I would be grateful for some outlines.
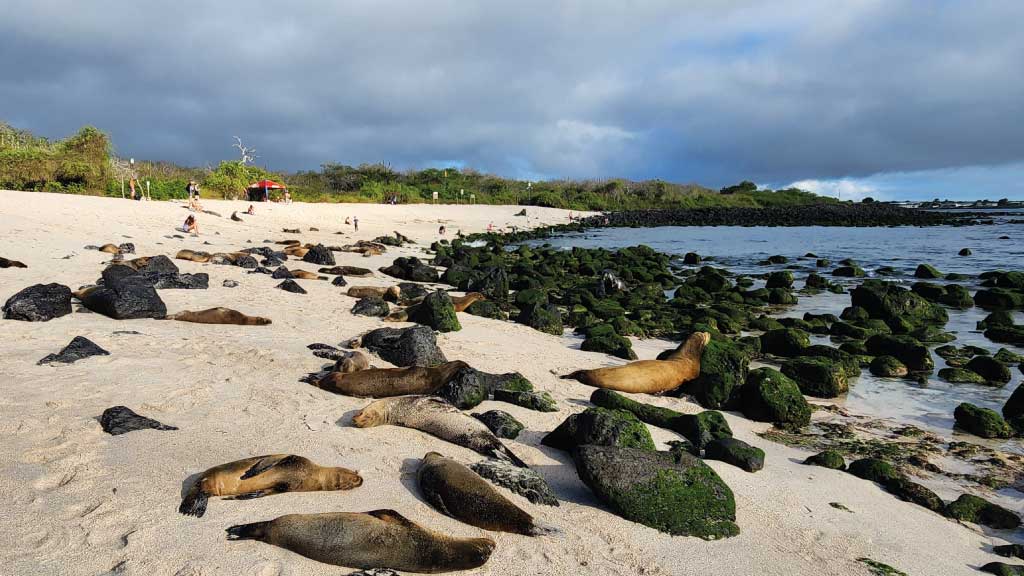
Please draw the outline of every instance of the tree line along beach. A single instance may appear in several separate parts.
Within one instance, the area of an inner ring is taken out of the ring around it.
[[[851,574],[971,574],[1021,563],[1005,545],[1020,542],[1022,375],[1024,290],[1013,210],[948,214],[875,204],[595,213],[531,206],[261,204],[248,216],[245,201],[205,200],[201,236],[184,235],[172,228],[186,213],[184,202],[140,203],[88,196],[0,191],[4,344],[0,491],[11,504],[0,531],[10,545],[3,553],[12,573],[320,574],[348,572],[268,544],[228,541],[224,530],[294,514],[387,510],[446,538],[493,543],[472,574],[678,574],[682,573]],[[277,453],[358,473],[360,485],[344,490],[303,491],[232,501],[211,497],[200,519],[177,512],[202,472],[218,465]],[[458,423],[501,440],[484,449],[409,418],[397,425],[367,426],[372,399],[339,391],[385,367],[434,369],[458,361],[450,372],[422,372],[416,385]],[[472,513],[439,506],[420,470],[429,451],[451,458],[549,531],[534,536],[479,528]],[[660,357],[670,364],[677,346],[706,332],[695,376],[662,394],[607,391],[563,376]],[[165,316],[221,307],[270,323],[228,324],[162,320]],[[372,367],[352,368],[354,354],[365,356]],[[351,214],[361,219],[358,232],[342,223]],[[438,237],[439,225],[466,238]]]

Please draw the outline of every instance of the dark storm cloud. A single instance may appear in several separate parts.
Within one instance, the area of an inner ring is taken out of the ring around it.
[[[7,0],[0,21],[0,119],[52,136],[62,136],[89,122],[110,132],[120,154],[202,165],[232,156],[232,135],[259,149],[260,162],[279,169],[309,169],[327,161],[358,162],[387,161],[400,168],[452,162],[513,176],[656,177],[717,185],[743,178],[773,183],[1018,163],[1024,159],[1024,132],[1017,126],[1024,112],[1024,37],[1015,30],[1024,16],[1024,3],[984,0],[961,2],[787,0],[773,3],[736,1],[660,2],[413,2],[409,1],[197,2]]]

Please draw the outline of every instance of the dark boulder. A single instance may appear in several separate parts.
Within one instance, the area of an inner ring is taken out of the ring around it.
[[[838,277],[865,277],[865,272],[861,268],[854,266],[842,266],[832,270],[832,275]]]
[[[522,309],[516,320],[517,322],[531,327],[539,331],[558,336],[562,335],[564,331],[561,314],[557,306],[550,304],[531,304]]]
[[[380,268],[380,271],[386,274],[400,279],[418,282],[439,282],[439,275],[436,269],[424,263],[417,258],[413,257],[400,257],[395,260],[391,266]]]
[[[714,411],[706,411],[696,414],[685,414],[666,408],[638,402],[612,390],[598,389],[591,394],[590,401],[598,407],[629,412],[645,423],[676,432],[684,436],[694,446],[697,453],[711,441],[715,439],[732,437],[732,431],[721,413]]]
[[[440,289],[424,297],[423,302],[408,308],[408,320],[428,326],[440,332],[449,332],[461,330],[452,301],[448,293]]]
[[[1014,436],[1014,430],[1004,418],[994,411],[968,403],[961,403],[954,411],[954,415],[956,426],[970,433],[983,438],[1010,438]]]
[[[317,244],[308,250],[302,258],[303,261],[323,266],[334,266],[336,262],[332,252],[322,244]]]
[[[874,358],[869,367],[870,372],[875,376],[884,377],[896,377],[901,378],[907,376],[909,373],[908,367],[893,356],[883,355]]]
[[[871,317],[885,321],[897,334],[902,326],[910,326],[906,331],[930,325],[944,325],[948,320],[948,314],[944,308],[925,299],[909,290],[878,280],[867,280],[851,292],[852,305],[864,308]]]
[[[398,367],[420,366],[429,367],[447,362],[447,358],[437,345],[435,332],[425,326],[415,326],[406,328],[381,328],[373,330],[362,336],[361,345],[384,360]]]
[[[637,356],[633,350],[631,340],[617,334],[612,324],[607,323],[598,323],[585,328],[586,339],[581,343],[581,350],[586,351],[603,353],[629,360],[636,360]]]
[[[965,368],[978,374],[988,381],[1004,384],[1009,383],[1012,377],[1009,367],[992,357],[988,356],[976,356],[968,362]]]
[[[381,298],[375,297],[366,297],[358,300],[351,310],[352,314],[357,315],[375,317],[386,317],[390,312],[389,304]]]
[[[875,356],[891,355],[900,360],[911,372],[931,372],[934,368],[934,362],[928,348],[910,336],[897,336],[881,334],[877,334],[872,336],[865,341],[865,346],[869,354]]]
[[[110,353],[83,336],[76,336],[58,353],[48,355],[37,362],[38,365],[53,363],[60,363],[69,364],[91,356],[102,355],[109,355]]]
[[[801,330],[792,328],[786,328],[778,330],[772,330],[761,335],[761,348],[762,352],[779,356],[790,357],[799,356],[802,350],[810,345],[810,339],[807,333]]]
[[[580,446],[573,454],[579,476],[600,500],[612,508],[614,512],[625,518],[673,535],[688,535],[710,540],[737,535],[740,531],[735,522],[735,501],[731,490],[712,469],[699,459],[682,451],[672,453],[614,446]]]
[[[144,275],[140,274],[126,277],[117,282],[96,288],[82,297],[82,302],[88,309],[112,318],[121,320],[128,319],[153,318],[159,319],[164,318],[167,314],[166,306],[149,281]]]
[[[795,381],[804,395],[820,398],[835,398],[848,391],[848,384],[846,372],[840,363],[828,358],[817,356],[815,357],[800,357],[788,360],[783,363],[781,369],[782,373]]]
[[[471,469],[482,477],[525,498],[534,504],[554,506],[558,506],[559,502],[545,479],[538,473],[530,469],[495,460],[484,460],[470,465]]]
[[[915,271],[914,276],[918,278],[927,279],[935,279],[942,278],[943,274],[934,267],[928,264],[920,264]]]
[[[139,415],[127,407],[121,406],[115,406],[105,410],[100,417],[100,423],[104,431],[112,435],[118,435],[137,430],[152,429],[164,431],[179,429],[176,427],[163,424],[156,420]]]
[[[1021,523],[1020,517],[1012,511],[974,495],[963,494],[956,501],[949,503],[946,507],[946,515],[951,518],[985,526],[996,529],[1016,529]]]
[[[959,256],[968,256],[972,255],[972,251],[968,248],[962,248],[958,253]]]
[[[286,279],[274,288],[277,288],[288,292],[301,294],[305,294],[308,292],[303,288],[296,282],[290,279]]]
[[[885,483],[886,490],[898,498],[918,505],[937,513],[943,514],[945,510],[945,504],[941,498],[934,492],[921,484],[914,482],[906,478],[901,477],[889,481]]]
[[[45,322],[71,313],[71,291],[69,287],[55,283],[49,284],[39,284],[28,287],[16,293],[7,300],[2,307],[4,319],[37,322]]]
[[[827,450],[813,455],[804,460],[804,465],[812,465],[837,470],[846,470],[846,464],[842,454],[834,450]]]
[[[546,392],[511,390],[506,390],[498,389],[493,392],[493,400],[513,404],[531,410],[543,412],[555,412],[559,410],[554,399]]]
[[[720,409],[730,406],[738,396],[740,389],[746,380],[750,358],[743,349],[731,341],[712,339],[701,354],[700,373],[697,378],[683,385],[682,391],[694,396],[698,403],[706,409]]]
[[[1011,565],[1001,562],[991,562],[984,565],[979,568],[980,571],[990,573],[999,576],[1024,576],[1024,565]]]
[[[290,279],[295,277],[286,266],[281,265],[272,272],[271,277],[274,279]]]
[[[1006,402],[1002,409],[1002,414],[1006,420],[1011,420],[1024,415],[1024,383],[1017,386]],[[1020,369],[1024,372],[1024,366]]]
[[[850,463],[847,471],[857,477],[884,485],[891,481],[901,478],[901,474],[889,463],[883,460],[875,458],[864,458]]]
[[[794,278],[792,272],[786,271],[777,271],[769,274],[767,278],[765,287],[769,289],[778,288],[790,288],[793,286]]]
[[[510,414],[504,411],[498,410],[492,410],[482,413],[475,413],[471,415],[482,422],[499,438],[512,439],[516,439],[525,427]]]
[[[344,277],[340,275],[334,278],[331,282],[332,286],[343,287],[348,285],[348,284]]]
[[[655,447],[648,429],[634,414],[623,410],[611,410],[597,407],[587,409],[580,413],[571,415],[540,441],[544,445],[568,451],[583,445],[609,446],[639,448],[653,451]]]

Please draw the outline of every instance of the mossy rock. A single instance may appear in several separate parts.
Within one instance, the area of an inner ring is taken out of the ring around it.
[[[994,342],[1011,344],[1019,346],[1024,346],[1024,326],[995,326],[985,329],[984,336]]]
[[[891,464],[883,460],[875,458],[864,458],[850,463],[847,471],[852,474],[860,478],[883,484],[903,477]]]
[[[719,270],[708,266],[704,266],[687,282],[710,294],[726,291],[733,287],[731,283]]]
[[[950,284],[945,287],[945,292],[938,299],[939,303],[953,308],[966,309],[973,307],[974,301],[972,296],[967,288],[958,284]]]
[[[781,288],[773,288],[769,290],[768,303],[774,305],[794,305],[798,303],[798,299],[792,292],[787,289]]]
[[[977,291],[974,296],[974,302],[977,306],[988,309],[1003,309],[1005,310],[1016,309],[1024,307],[1024,291],[1015,289],[1001,288],[992,288],[990,289]]]
[[[864,340],[853,340],[842,343],[839,347],[839,349],[850,354],[858,356],[871,356],[868,352]]]
[[[946,515],[951,518],[985,526],[996,529],[1014,529],[1021,525],[1020,517],[1015,513],[1003,507],[971,494],[964,494],[946,506]]]
[[[853,306],[858,306],[867,310],[871,318],[883,319],[891,328],[894,333],[908,332],[913,329],[929,325],[943,326],[948,320],[948,314],[943,307],[930,302],[911,291],[880,280],[871,279],[865,281],[851,292],[851,299]]]
[[[1024,565],[1012,565],[1001,562],[991,562],[984,565],[979,568],[980,571],[992,574],[996,576],[1024,576]]]
[[[558,336],[562,335],[564,331],[560,312],[556,306],[552,304],[544,305],[532,305],[522,309],[517,319],[517,322],[531,327],[539,331]]]
[[[877,334],[865,340],[865,345],[869,354],[874,356],[889,355],[896,357],[912,371],[917,372],[932,372],[934,368],[934,362],[928,348],[912,337],[903,335],[887,335]]]
[[[581,345],[581,350],[604,353],[628,360],[634,360],[638,358],[632,348],[632,344],[630,340],[616,333],[612,325],[605,323],[591,325],[586,332],[587,337]]]
[[[1015,432],[1008,422],[995,411],[968,403],[961,403],[954,411],[956,426],[970,433],[983,438],[1008,438],[1013,437]]]
[[[816,267],[821,268],[825,268],[830,266],[832,262],[828,259],[820,258],[821,259],[817,259],[815,263]]]
[[[956,336],[950,333],[945,332],[934,326],[925,326],[914,330],[908,334],[912,337],[923,343],[934,344],[942,344],[952,342],[956,340]]]
[[[1008,420],[1024,416],[1024,383],[1018,385],[1011,395],[1002,409],[1003,416]],[[1024,365],[1020,368],[1024,373]]]
[[[839,363],[848,379],[859,377],[861,372],[861,363],[858,357],[845,351],[830,346],[817,344],[809,346],[801,350],[800,356],[817,357],[821,357],[828,358]]]
[[[975,326],[980,330],[999,326],[1002,327],[1010,327],[1014,326],[1014,320],[1011,312],[1004,310],[996,310],[987,315],[984,319],[978,322]]]
[[[986,384],[985,378],[973,371],[955,367],[948,367],[938,370],[938,377],[947,382],[954,383],[958,383],[977,384],[982,385]]]
[[[776,319],[763,315],[752,320],[751,321],[749,326],[751,329],[764,331],[766,332],[774,330],[780,330],[785,327]]]
[[[869,369],[872,374],[881,377],[895,377],[899,378],[906,377],[909,373],[908,367],[893,356],[884,355],[875,357],[870,364]]]
[[[704,449],[708,443],[716,439],[729,438],[733,436],[731,429],[721,413],[713,410],[707,410],[694,415],[685,414],[674,421],[671,429],[681,434],[699,449]]]
[[[834,450],[827,450],[813,455],[804,460],[804,465],[813,465],[836,470],[846,470],[846,464],[842,454]]]
[[[699,265],[702,259],[700,255],[694,252],[689,252],[684,255],[683,259],[683,263],[687,265]]]
[[[914,275],[916,278],[929,279],[938,279],[943,277],[942,273],[937,270],[934,266],[922,263],[916,269]]]
[[[794,277],[791,271],[777,271],[771,273],[767,276],[765,288],[770,289],[776,288],[789,288],[793,287]]]
[[[1015,353],[1005,348],[1000,348],[993,357],[996,360],[1004,364],[1011,365],[1016,365],[1024,363],[1024,355]]]
[[[507,402],[528,409],[543,412],[556,412],[558,409],[556,402],[547,392],[525,391],[509,390],[499,389],[494,391],[493,395],[495,401]]]
[[[944,286],[938,284],[927,282],[916,282],[910,287],[913,292],[930,301],[935,302],[945,294]]]
[[[864,270],[856,266],[840,266],[832,271],[832,275],[838,277],[864,277],[865,274]]]
[[[440,289],[427,295],[421,303],[409,308],[409,320],[421,324],[428,326],[442,333],[462,330],[457,318],[452,301],[448,293]]]
[[[851,306],[845,308],[840,315],[840,319],[850,322],[856,322],[868,320],[870,315],[866,309],[858,306]]]
[[[764,451],[736,438],[722,438],[710,442],[705,448],[705,459],[721,461],[740,468],[748,472],[755,472],[763,469],[765,456]]]
[[[811,289],[822,290],[827,289],[830,285],[829,279],[812,272],[806,277],[805,284],[805,288]]]
[[[602,320],[608,320],[625,315],[626,311],[618,302],[608,299],[596,300],[585,306],[596,316]]]
[[[471,315],[494,319],[503,320],[508,320],[508,314],[504,311],[493,301],[488,300],[486,301],[476,301],[464,310]]]
[[[796,382],[775,369],[764,367],[749,372],[741,392],[742,410],[746,417],[756,421],[771,422],[779,426],[800,427],[808,425],[810,421],[811,409],[801,392]]]
[[[1002,384],[1008,383],[1012,377],[1009,367],[1004,364],[993,357],[987,356],[976,356],[968,362],[965,368],[974,372],[982,376],[985,380]]]
[[[647,427],[632,413],[622,410],[612,410],[596,407],[570,416],[554,430],[542,439],[542,444],[567,451],[583,445],[611,446],[637,448],[654,451],[655,446]]]
[[[514,302],[517,307],[521,309],[534,305],[540,305],[548,303],[548,296],[545,290],[532,288],[517,291],[514,296]]]
[[[684,385],[684,391],[694,396],[698,403],[705,408],[718,409],[728,406],[739,392],[740,387],[745,383],[749,364],[749,357],[741,348],[731,341],[712,339],[702,353],[699,377]]]
[[[483,413],[475,413],[471,415],[484,423],[494,434],[500,438],[513,439],[517,438],[524,428],[523,424],[518,421],[509,413],[499,410],[491,410]]]
[[[855,340],[865,340],[874,334],[874,331],[842,321],[831,324],[829,330],[829,334],[842,338],[847,338]]]
[[[699,459],[683,451],[659,452],[617,447],[581,446],[573,455],[580,478],[593,490],[596,496],[618,514],[625,518],[673,535],[693,536],[709,540],[733,536],[739,533],[739,527],[735,523],[735,501],[732,492],[713,469]]]
[[[821,398],[835,398],[848,391],[848,383],[846,373],[839,363],[831,359],[823,357],[800,357],[785,361],[781,368],[782,373],[796,381],[802,393],[809,396]]]
[[[761,348],[762,352],[779,356],[788,357],[792,357],[800,355],[801,351],[810,345],[810,338],[808,334],[802,330],[790,328],[785,328],[768,331],[761,336]]]
[[[945,510],[945,504],[941,498],[933,491],[922,485],[902,477],[886,482],[885,486],[887,491],[902,500],[916,504],[939,514],[943,514]]]

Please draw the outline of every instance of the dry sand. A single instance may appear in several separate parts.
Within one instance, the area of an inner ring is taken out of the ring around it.
[[[351,571],[322,564],[256,541],[228,542],[223,529],[231,525],[273,518],[283,514],[394,508],[417,522],[455,535],[478,536],[483,532],[437,513],[417,495],[414,470],[422,454],[435,449],[469,464],[480,456],[417,431],[395,427],[354,429],[350,417],[368,401],[331,394],[297,380],[325,363],[305,348],[310,342],[337,344],[380,325],[378,320],[350,315],[354,300],[326,281],[300,281],[310,294],[298,295],[274,289],[277,280],[237,268],[176,261],[182,272],[209,272],[210,290],[161,290],[169,311],[224,306],[273,319],[269,327],[216,326],[151,320],[118,321],[82,311],[42,324],[0,320],[0,502],[1,574],[252,575],[346,574]],[[767,427],[727,413],[736,436],[767,451],[766,469],[753,475],[719,462],[708,462],[735,491],[740,536],[716,542],[667,535],[620,518],[601,506],[578,479],[569,456],[539,445],[540,438],[573,412],[584,409],[592,388],[554,376],[576,369],[620,362],[606,356],[567,348],[567,341],[520,325],[460,314],[463,331],[438,336],[445,355],[490,372],[519,371],[558,400],[561,411],[547,414],[489,401],[475,410],[507,409],[528,428],[509,448],[546,477],[563,503],[559,508],[536,506],[506,491],[509,496],[544,521],[564,528],[564,536],[535,538],[491,532],[498,545],[488,565],[469,574],[501,575],[611,574],[778,575],[858,575],[871,573],[857,558],[869,557],[914,575],[977,575],[976,567],[997,559],[985,550],[1003,540],[974,526],[961,525],[888,495],[877,486],[844,473],[799,464],[809,453],[770,443],[754,435]],[[567,221],[564,211],[529,207],[529,218],[513,217],[520,207],[256,204],[257,214],[238,224],[226,217],[249,206],[244,202],[203,201],[224,217],[199,215],[202,236],[168,239],[187,214],[179,204],[0,191],[0,256],[23,261],[30,268],[0,270],[0,302],[30,284],[56,282],[75,287],[94,282],[110,255],[83,249],[86,244],[134,242],[138,255],[173,254],[181,248],[222,251],[261,245],[264,239],[299,238],[305,241],[341,244],[398,230],[420,243],[376,258],[335,252],[338,263],[377,269],[399,255],[416,255],[435,238],[441,221],[452,234],[508,225],[529,226]],[[298,453],[323,464],[360,469],[365,485],[348,492],[286,494],[249,501],[211,500],[206,516],[199,520],[176,513],[186,478],[213,465],[266,453]],[[139,431],[116,437],[102,432],[96,417],[116,404],[181,428],[175,432]],[[112,353],[65,366],[36,366],[38,359],[63,347],[77,334],[87,337]],[[647,401],[689,413],[700,407],[681,399],[642,397]],[[350,279],[350,284],[388,285],[392,281],[378,273],[372,280]],[[641,357],[654,357],[664,343],[639,345]],[[672,432],[651,428],[659,446],[676,437]],[[361,218],[359,234],[341,224],[350,214]],[[302,228],[302,235],[281,234],[282,228]],[[238,288],[222,288],[225,278],[239,281]]]

